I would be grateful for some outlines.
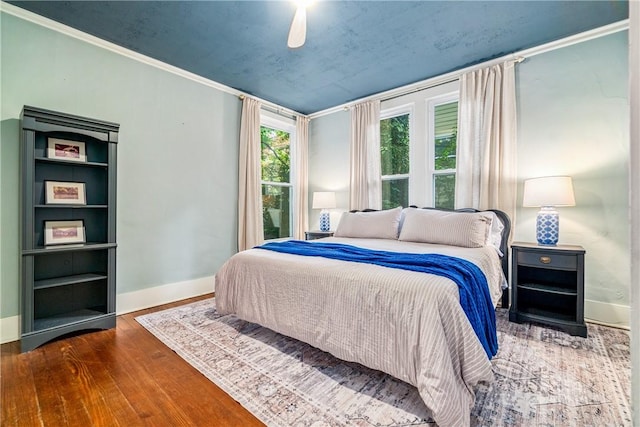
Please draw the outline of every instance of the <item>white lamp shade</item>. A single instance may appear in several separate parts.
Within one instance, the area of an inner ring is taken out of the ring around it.
[[[335,192],[313,192],[312,209],[332,209],[336,207]]]
[[[575,206],[575,200],[571,176],[552,176],[548,177],[534,178],[525,180],[524,184],[523,207],[561,206]]]

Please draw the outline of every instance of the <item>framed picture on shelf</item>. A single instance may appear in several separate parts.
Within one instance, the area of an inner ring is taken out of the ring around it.
[[[82,205],[86,205],[85,183],[50,181],[45,181],[45,204],[61,204]]]
[[[47,143],[47,158],[79,162],[87,162],[87,158],[85,148],[85,143],[83,142],[59,139],[49,137]]]
[[[62,244],[85,243],[85,230],[82,220],[72,220],[70,221],[45,221],[44,236],[44,242],[45,246]]]

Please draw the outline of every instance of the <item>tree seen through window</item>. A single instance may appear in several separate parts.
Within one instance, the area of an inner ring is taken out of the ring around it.
[[[284,237],[290,237],[291,195],[290,168],[290,133],[282,130],[261,126],[261,169],[264,239],[266,240]]]

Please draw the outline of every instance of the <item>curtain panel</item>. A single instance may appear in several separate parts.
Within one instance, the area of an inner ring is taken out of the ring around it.
[[[380,156],[380,100],[374,100],[355,105],[351,111],[351,139],[350,162],[350,209],[381,209],[382,203],[381,161]]]
[[[514,223],[516,208],[516,145],[517,141],[515,79],[515,61],[507,62],[461,75],[459,104],[455,201],[457,208],[470,207],[478,209],[500,209],[507,213]]]
[[[295,225],[294,223],[293,238],[301,240],[305,239],[305,233],[308,229],[309,216],[308,211],[308,138],[309,117],[297,117],[296,122],[295,165],[295,175],[296,179],[294,215]]]
[[[238,207],[238,250],[242,251],[263,243],[264,238],[261,185],[261,166],[260,113],[261,103],[246,96],[243,100],[240,134],[239,161],[239,184]]]

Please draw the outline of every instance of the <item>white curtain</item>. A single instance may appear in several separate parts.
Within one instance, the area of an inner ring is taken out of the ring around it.
[[[470,207],[480,209],[499,209],[506,212],[515,222],[516,200],[516,106],[514,60],[501,64],[467,73],[461,77],[458,124],[456,187],[455,202],[457,208]]]
[[[300,240],[304,239],[305,233],[308,229],[308,135],[309,119],[306,117],[298,117],[296,121],[296,134],[295,157],[296,197],[294,197],[295,203],[294,211],[295,225],[294,223],[293,237]]]
[[[353,107],[351,113],[351,121],[350,186],[350,209],[381,209],[382,201],[381,163],[380,156],[380,100],[375,100],[358,104]]]
[[[261,186],[261,171],[260,110],[261,104],[257,100],[245,97],[243,101],[240,134],[239,161],[239,184],[238,207],[238,250],[242,251],[261,244],[264,240]]]

